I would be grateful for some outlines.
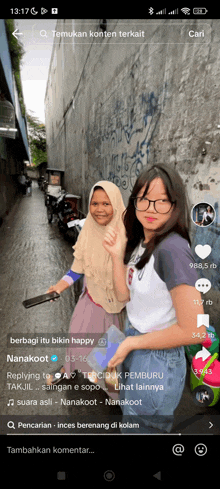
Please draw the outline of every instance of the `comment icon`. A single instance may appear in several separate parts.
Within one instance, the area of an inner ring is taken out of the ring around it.
[[[195,286],[196,290],[204,294],[208,292],[211,288],[211,283],[208,279],[202,278],[201,278],[196,281]]]
[[[55,377],[56,379],[60,379],[62,375],[60,372],[56,372],[58,373],[55,373]]]

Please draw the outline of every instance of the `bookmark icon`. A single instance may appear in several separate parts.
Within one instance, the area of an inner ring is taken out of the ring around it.
[[[201,327],[202,326],[206,326],[206,328],[209,328],[209,314],[197,314],[197,328]]]

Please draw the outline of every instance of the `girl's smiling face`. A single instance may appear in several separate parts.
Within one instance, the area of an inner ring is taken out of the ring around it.
[[[113,217],[114,212],[113,209],[111,202],[108,196],[104,190],[98,189],[94,191],[94,192],[90,202],[90,212],[94,220],[99,224],[103,226],[105,226],[110,223]]]
[[[173,207],[172,205],[168,213],[164,214],[159,213],[155,210],[154,203],[150,201],[150,204],[147,210],[140,211],[136,209],[136,216],[139,221],[143,227],[145,238],[145,242],[148,242],[151,237],[155,234],[155,231],[165,225],[170,218],[173,211]],[[162,179],[158,177],[156,178],[150,183],[148,191],[144,198],[154,201],[157,200],[166,200],[170,202],[165,186]],[[143,197],[146,186],[145,184],[141,189],[137,195],[137,197]],[[147,202],[146,205],[147,208]]]

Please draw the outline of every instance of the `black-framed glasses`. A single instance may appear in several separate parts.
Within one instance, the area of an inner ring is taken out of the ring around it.
[[[149,207],[151,202],[153,202],[155,211],[158,213],[164,214],[168,213],[171,209],[175,202],[172,202],[167,199],[150,200],[144,197],[138,197],[134,198],[134,206],[136,210],[140,211],[144,211],[148,210]]]

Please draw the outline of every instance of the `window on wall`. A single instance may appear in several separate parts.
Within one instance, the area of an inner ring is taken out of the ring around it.
[[[13,105],[2,96],[1,95],[0,102],[0,136],[2,137],[15,139],[17,131],[15,127],[15,111]]]

